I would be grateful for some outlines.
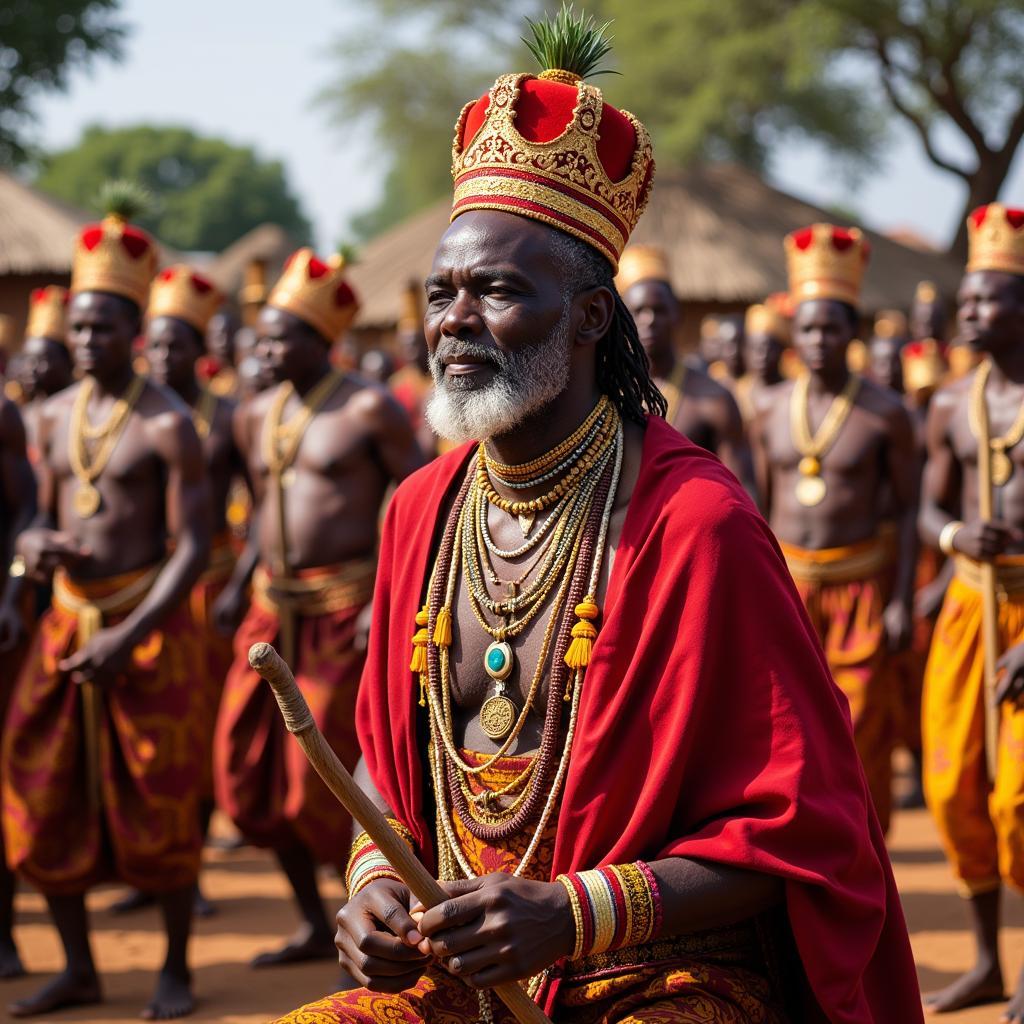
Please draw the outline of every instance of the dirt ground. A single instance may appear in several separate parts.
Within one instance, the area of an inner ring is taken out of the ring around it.
[[[246,962],[257,952],[273,946],[294,927],[295,919],[284,881],[265,853],[248,848],[233,852],[208,851],[203,885],[219,907],[219,916],[197,924],[192,952],[199,1006],[191,1021],[217,1021],[226,1024],[258,1024],[330,991],[335,972],[331,964],[304,965],[261,972],[250,971]],[[955,891],[927,811],[898,813],[891,838],[891,853],[912,937],[922,989],[928,990],[943,985],[970,964],[971,948],[962,903]],[[103,1007],[72,1011],[37,1020],[107,1022],[134,1020],[147,999],[163,951],[157,911],[148,909],[128,919],[113,916],[108,909],[121,890],[109,887],[90,896],[98,963],[105,981],[107,1002]],[[0,1005],[27,993],[60,964],[58,939],[47,921],[43,900],[26,890],[18,898],[18,939],[22,954],[34,977],[0,986]],[[1024,957],[1024,907],[1018,899],[1007,899],[1004,950],[1007,978],[1015,978]],[[972,1009],[940,1018],[949,1024],[978,1024],[998,1021],[999,1005]],[[325,880],[325,894],[335,904],[340,891],[337,881]]]

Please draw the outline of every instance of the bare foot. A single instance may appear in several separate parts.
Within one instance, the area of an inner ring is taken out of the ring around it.
[[[1018,982],[1016,990],[1012,996],[1003,1014],[1000,1018],[1000,1022],[1010,1022],[1010,1024],[1022,1024],[1024,1021],[1024,969],[1022,969]]]
[[[12,940],[0,941],[0,980],[7,980],[22,977],[27,973],[20,959],[17,949]]]
[[[287,943],[277,950],[260,954],[251,961],[252,968],[261,968],[317,960],[336,960],[337,952],[332,935],[315,933],[308,925],[302,925]]]
[[[123,897],[111,905],[110,909],[112,913],[119,915],[128,914],[156,905],[156,899],[154,895],[137,889],[132,889]]]
[[[92,1005],[99,1003],[102,997],[99,981],[95,974],[82,976],[65,971],[58,975],[32,995],[9,1005],[8,1010],[12,1017],[20,1018],[39,1015],[70,1007]]]
[[[926,1011],[932,1014],[946,1013],[977,1005],[999,1001],[1005,998],[1002,975],[998,964],[991,966],[982,964],[974,967],[944,989],[926,995],[923,1000]]]
[[[216,905],[211,902],[206,898],[197,885],[195,892],[193,907],[193,912],[195,917],[203,919],[207,919],[217,916],[218,912]]]
[[[143,1020],[168,1020],[188,1015],[193,1012],[195,1005],[191,989],[191,977],[188,973],[184,978],[165,971],[160,972],[153,997],[141,1014]]]

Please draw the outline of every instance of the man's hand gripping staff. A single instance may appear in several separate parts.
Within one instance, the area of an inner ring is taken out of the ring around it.
[[[358,786],[322,736],[288,666],[268,643],[258,643],[249,650],[249,662],[253,669],[272,686],[287,728],[297,739],[307,757],[327,786],[374,842],[424,908],[429,909],[451,898],[415,856],[407,844],[392,828],[377,808]],[[516,982],[497,985],[494,990],[521,1024],[550,1024],[549,1020]]]

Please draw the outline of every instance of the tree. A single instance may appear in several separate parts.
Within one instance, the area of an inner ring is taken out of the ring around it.
[[[613,18],[614,60],[621,77],[600,80],[609,101],[633,110],[651,129],[660,167],[680,167],[701,159],[734,159],[760,170],[769,170],[773,151],[795,138],[820,141],[850,168],[865,170],[883,153],[893,123],[910,124],[931,163],[965,182],[964,211],[997,198],[1024,133],[1024,0],[643,0],[586,0],[586,8],[600,18]],[[448,184],[440,168],[445,148],[437,144],[463,102],[488,84],[497,69],[532,66],[516,43],[525,15],[556,6],[544,0],[419,0],[374,0],[380,18],[412,23],[419,43],[369,45],[367,36],[360,37],[354,76],[325,95],[337,113],[372,118],[387,170],[385,200],[370,223],[394,219],[444,191]],[[966,237],[961,229],[951,249],[962,256]],[[966,159],[949,144],[958,135]],[[351,53],[342,45],[339,58],[348,61]],[[437,82],[423,75],[432,65]]]
[[[32,155],[29,134],[34,117],[32,105],[35,97],[45,91],[66,90],[72,70],[89,66],[97,56],[120,59],[127,30],[118,17],[121,0],[11,0],[0,5],[0,167],[23,163]]]
[[[143,184],[156,198],[155,209],[141,219],[142,224],[168,245],[184,250],[220,251],[255,226],[268,221],[278,223],[298,240],[309,238],[310,226],[287,183],[282,163],[260,159],[251,148],[232,145],[220,139],[200,136],[185,128],[140,126],[112,130],[96,126],[87,128],[77,146],[47,158],[37,184],[44,191],[82,207],[93,207],[105,181],[122,178]]]

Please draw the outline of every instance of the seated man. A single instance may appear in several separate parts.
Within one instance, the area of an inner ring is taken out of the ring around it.
[[[540,76],[508,75],[462,113],[456,134],[454,221],[439,244],[427,285],[425,329],[436,387],[427,414],[439,434],[465,442],[398,487],[383,530],[368,658],[357,706],[363,760],[357,777],[451,895],[423,914],[384,857],[363,834],[355,839],[337,939],[343,965],[364,988],[332,995],[291,1014],[291,1021],[510,1021],[487,987],[517,980],[559,1021],[921,1021],[920,1002],[899,902],[852,738],[850,722],[771,533],[731,473],[664,423],[665,402],[650,376],[634,323],[613,285],[614,266],[649,194],[654,161],[644,126],[607,104],[564,63]]]

